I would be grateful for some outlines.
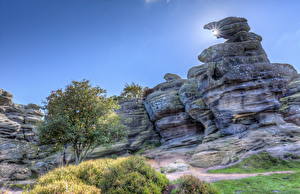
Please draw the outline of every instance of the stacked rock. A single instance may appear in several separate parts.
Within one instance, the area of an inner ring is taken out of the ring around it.
[[[152,93],[148,94],[145,98],[144,104],[152,122],[154,122],[156,131],[158,132],[161,137],[161,141],[166,149],[169,149],[175,147],[182,147],[192,145],[196,145],[202,141],[203,135],[203,126],[198,122],[192,119],[185,110],[184,106],[180,99],[179,94],[179,90],[181,87],[187,80],[181,79],[179,75],[167,73],[164,77],[166,82],[162,83],[158,85],[152,89]]]
[[[250,40],[255,40],[262,41],[262,37],[254,33],[250,32],[250,28],[247,22],[247,19],[243,18],[235,17],[228,17],[226,18],[216,22],[212,22],[205,25],[204,29],[212,30],[214,34],[217,38],[222,38],[227,39],[227,42],[238,42]]]
[[[144,144],[151,144],[155,145],[159,144],[159,138],[157,133],[155,132],[154,127],[152,123],[149,118],[144,106],[143,101],[142,99],[128,99],[130,100],[126,100],[120,101],[120,108],[117,112],[120,117],[122,122],[126,128],[128,132],[128,144],[126,149],[129,149],[129,151],[136,151],[142,148]]]
[[[281,103],[280,111],[285,117],[284,116],[285,121],[293,123],[300,126],[300,76],[298,73],[298,76],[288,84],[288,87],[285,95],[280,99]]]
[[[41,160],[45,159],[48,153],[44,148],[38,145],[38,138],[36,132],[36,126],[42,119],[43,115],[38,106],[33,104],[25,105],[14,104],[12,101],[12,95],[6,91],[0,89],[0,185],[4,184],[8,181],[12,181],[15,183],[20,183],[24,180],[29,179],[36,173],[43,171],[42,163],[45,168],[51,168],[48,164],[41,162]],[[50,163],[55,162],[52,157]],[[37,162],[38,166],[35,166]],[[42,149],[43,153],[40,152]]]
[[[12,95],[7,92],[3,90],[0,90],[0,97],[1,101],[0,108],[0,137],[5,138],[15,138],[20,140],[24,140],[29,142],[32,141],[37,141],[35,131],[36,126],[42,119],[43,115],[40,110],[39,106],[33,104],[25,105],[27,106],[12,103]]]
[[[228,163],[248,151],[270,146],[278,143],[282,137],[281,135],[293,137],[293,140],[285,140],[288,142],[298,141],[300,131],[298,126],[288,124],[284,120],[279,110],[281,104],[279,100],[284,94],[287,89],[287,85],[297,76],[296,70],[290,65],[286,64],[270,63],[264,50],[261,45],[261,37],[253,33],[249,32],[250,28],[245,18],[228,17],[222,20],[205,25],[204,29],[216,29],[218,32],[217,37],[227,39],[227,42],[212,46],[202,52],[198,58],[205,64],[192,68],[189,72],[190,81],[184,87],[193,87],[197,95],[193,95],[193,100],[188,99],[186,105],[188,110],[196,111],[199,118],[194,117],[201,122],[207,127],[216,126],[213,130],[214,134],[205,137],[208,143],[199,145],[192,159],[192,163],[198,166],[217,165]],[[185,99],[186,94],[184,89],[182,95]],[[210,150],[212,145],[214,145],[214,150]],[[212,119],[208,125],[208,118]]]
[[[260,40],[254,39],[247,39],[237,38],[243,32],[248,33],[250,29],[245,19],[230,17],[219,21],[208,24],[204,27],[210,29],[212,25],[219,27],[220,37],[231,39],[236,36],[235,41],[215,45],[203,51],[199,56],[200,61],[206,64],[193,69],[203,69],[207,68],[205,73],[197,79],[199,83],[198,90],[203,101],[213,113],[216,125],[223,135],[230,135],[242,132],[253,127],[253,122],[258,122],[258,125],[261,124],[260,114],[274,112],[278,110],[280,103],[277,96],[282,94],[288,84],[297,74],[296,70],[292,66],[285,64],[279,64],[269,63],[267,56],[261,45]]]

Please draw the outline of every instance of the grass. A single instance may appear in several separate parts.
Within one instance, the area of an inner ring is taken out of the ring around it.
[[[234,194],[238,193],[243,194],[272,194],[276,193],[285,194],[300,194],[300,172],[292,174],[276,174],[268,176],[260,176],[252,177],[236,180],[228,180],[215,182],[213,185],[220,190],[222,194]]]
[[[264,152],[255,155],[253,155],[245,159],[241,162],[232,166],[228,167],[229,168],[210,170],[207,172],[211,173],[257,173],[264,172],[279,171],[300,170],[300,162],[298,161],[284,160],[272,157],[268,153]]]
[[[222,194],[263,194],[272,194],[276,193],[285,194],[300,194],[300,162],[296,161],[278,159],[271,156],[267,152],[262,152],[245,159],[241,162],[228,168],[213,170],[208,171],[214,173],[255,173],[277,171],[293,171],[296,173],[288,174],[275,174],[267,176],[261,176],[263,175],[236,180],[229,180],[219,181],[212,184],[220,190]]]

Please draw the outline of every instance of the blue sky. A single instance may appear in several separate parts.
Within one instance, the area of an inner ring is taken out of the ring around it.
[[[73,80],[89,79],[92,83],[106,89],[109,95],[119,94],[125,83],[135,82],[145,86],[152,87],[163,81],[163,74],[170,72],[185,77],[188,69],[200,63],[196,56],[209,46],[224,41],[215,39],[209,31],[203,30],[203,24],[229,16],[238,16],[247,18],[253,31],[263,36],[263,45],[271,61],[293,64],[296,68],[300,70],[300,1],[296,0],[183,0],[0,0],[0,87],[13,93],[16,103],[39,103],[53,90],[62,88]]]

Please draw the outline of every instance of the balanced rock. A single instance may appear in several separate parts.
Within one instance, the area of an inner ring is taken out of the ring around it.
[[[164,79],[168,82],[176,80],[180,80],[182,78],[180,76],[175,74],[168,73],[164,75]]]
[[[239,32],[247,32],[251,29],[250,28],[247,22],[247,19],[243,18],[235,17],[228,17],[218,21],[209,23],[204,26],[204,30],[205,29],[213,30],[215,35],[219,38],[229,39]]]
[[[232,39],[238,35],[247,34],[250,29],[245,19],[230,17],[220,21],[210,23],[204,27],[210,29],[217,27],[222,38],[231,39],[232,41],[212,46],[202,52],[199,56],[199,60],[206,64],[192,68],[189,74],[193,81],[195,95],[185,95],[187,89],[182,88],[182,98],[189,110],[193,110],[192,114],[197,110],[197,115],[202,115],[206,107],[209,119],[197,118],[206,127],[215,126],[213,133],[205,133],[209,136],[204,137],[205,141],[195,149],[195,153],[192,157],[191,162],[194,166],[205,167],[227,164],[236,160],[244,154],[251,150],[262,149],[273,146],[278,146],[279,142],[283,141],[287,144],[292,144],[300,140],[300,127],[291,123],[287,123],[288,120],[295,120],[295,118],[286,118],[281,114],[279,110],[282,106],[280,101],[280,97],[286,95],[285,92],[290,88],[290,96],[293,92],[297,92],[294,85],[289,84],[297,77],[297,72],[291,65],[275,63],[270,63],[265,52],[260,43],[261,38],[248,38]],[[286,115],[290,115],[291,108],[289,108],[290,103],[286,103],[285,108]],[[287,97],[281,99],[281,101],[294,102],[298,100]],[[193,96],[192,100],[189,100],[186,96]],[[208,120],[213,123],[206,124]],[[203,107],[201,111],[198,107]],[[203,70],[207,67],[206,72]],[[192,104],[197,101],[196,105]],[[192,109],[189,107],[197,107]]]

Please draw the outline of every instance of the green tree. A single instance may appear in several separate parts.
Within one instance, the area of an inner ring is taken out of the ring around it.
[[[112,98],[105,97],[106,91],[98,87],[92,87],[87,79],[82,81],[73,81],[71,84],[66,86],[65,90],[60,89],[52,92],[46,99],[44,108],[46,113],[45,119],[39,128],[39,132],[41,143],[48,144],[53,144],[60,148],[69,145],[73,147],[76,165],[86,158],[87,154],[91,152],[97,145],[109,144],[119,140],[126,134],[124,128],[120,123],[119,118],[115,111],[118,107],[117,102]]]
[[[144,88],[138,84],[137,84],[133,82],[134,83],[128,84],[126,83],[124,88],[121,94],[121,97],[132,99],[130,98],[142,98],[144,90]]]

